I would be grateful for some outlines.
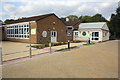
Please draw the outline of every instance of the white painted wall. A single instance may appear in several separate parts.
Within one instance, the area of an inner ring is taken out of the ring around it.
[[[84,30],[74,31],[74,35],[73,33],[74,37],[73,35],[73,40],[79,40],[84,41],[88,41],[90,37],[90,41],[99,42],[99,41],[108,40],[108,34],[107,37],[106,37],[103,39],[102,35],[103,37],[103,31],[100,29],[98,29],[94,30],[96,29],[92,29],[90,30],[89,28],[88,30]],[[99,32],[99,38],[98,36],[99,40],[92,40],[92,32]],[[82,33],[83,32],[85,31],[86,32],[86,36],[83,36]],[[79,33],[78,36],[75,36],[75,32],[78,32]]]
[[[109,39],[109,34],[110,36],[109,31],[102,30],[102,41],[110,40]]]

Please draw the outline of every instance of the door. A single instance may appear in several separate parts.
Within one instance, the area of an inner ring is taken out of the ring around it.
[[[57,31],[51,31],[51,42],[57,42]]]

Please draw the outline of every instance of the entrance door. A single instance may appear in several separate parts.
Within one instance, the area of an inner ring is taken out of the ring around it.
[[[57,42],[57,31],[51,31],[51,42]]]

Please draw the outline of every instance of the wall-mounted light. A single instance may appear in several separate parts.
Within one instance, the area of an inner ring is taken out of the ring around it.
[[[55,25],[55,22],[53,22],[53,25]]]
[[[55,30],[54,26],[53,29],[54,30]]]

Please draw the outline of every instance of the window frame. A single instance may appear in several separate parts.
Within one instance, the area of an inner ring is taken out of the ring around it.
[[[27,24],[23,24],[21,25],[17,25],[7,26],[7,38],[11,38],[22,39],[29,39],[29,25]],[[21,29],[22,32],[20,32]],[[23,33],[25,32],[25,34]],[[25,31],[24,30],[25,28]]]
[[[72,36],[72,32],[67,32],[67,36]],[[69,33],[71,34],[68,34]]]

